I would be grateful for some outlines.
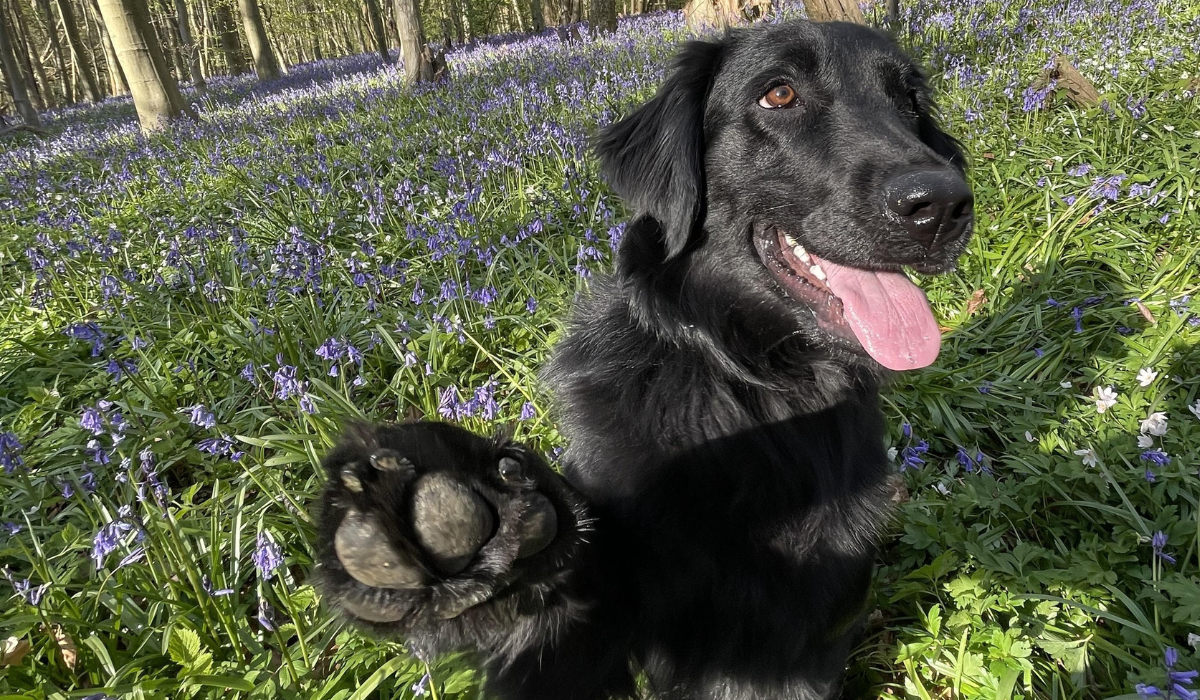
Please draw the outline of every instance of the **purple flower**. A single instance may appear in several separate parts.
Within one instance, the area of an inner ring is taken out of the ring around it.
[[[1046,304],[1054,308],[1061,308],[1062,304],[1053,298],[1047,298]]]
[[[274,574],[284,563],[282,549],[264,532],[260,532],[257,538],[256,549],[252,556],[254,562],[264,580],[270,580]]]
[[[48,583],[33,588],[28,578],[18,582],[12,582],[15,592],[19,595],[30,605],[36,607],[40,602],[49,586]]]
[[[1150,462],[1160,467],[1169,465],[1172,457],[1160,449],[1155,449],[1144,451],[1140,456],[1140,460]]]
[[[328,338],[315,352],[317,356],[328,361],[337,361],[345,352],[345,346],[344,342],[336,338]]]
[[[22,531],[23,527],[13,522],[6,522],[0,525],[0,529],[6,532],[10,538],[15,535]]]
[[[1074,166],[1067,171],[1069,175],[1077,177],[1085,176],[1092,171],[1092,165],[1084,163]]]
[[[286,399],[294,395],[300,395],[304,393],[305,388],[304,384],[296,379],[297,367],[288,365],[280,365],[273,378],[275,383],[276,395],[277,399]]]
[[[14,432],[0,432],[0,466],[3,466],[6,473],[11,473],[17,468],[23,465],[23,461],[20,455],[24,448]]]
[[[928,452],[929,447],[927,441],[921,440],[915,445],[905,447],[901,451],[902,462],[899,470],[904,471],[910,468],[918,468],[926,463],[920,456]]]
[[[107,334],[102,331],[97,324],[90,322],[72,325],[65,330],[64,334],[72,338],[88,341],[92,343],[91,357],[99,357],[102,353],[105,347],[104,341],[108,338]]]
[[[133,525],[121,520],[115,520],[101,527],[94,537],[93,543],[92,558],[97,569],[102,566],[105,558],[119,547],[123,542],[125,535],[133,529]]]
[[[1168,541],[1167,535],[1163,531],[1158,531],[1152,537],[1152,547],[1154,556],[1165,562],[1174,565],[1176,562],[1175,558],[1165,552],[1164,549]]]
[[[275,614],[273,608],[264,600],[260,599],[258,611],[256,618],[259,624],[267,631],[275,631]]]
[[[429,693],[427,686],[431,679],[430,673],[426,672],[419,681],[411,687],[411,689],[415,696],[420,697]]]
[[[1118,174],[1107,177],[1099,177],[1095,178],[1088,192],[1089,196],[1096,199],[1104,199],[1115,202],[1120,198],[1120,186],[1127,176],[1123,174]]]
[[[1082,317],[1084,313],[1082,307],[1073,307],[1071,315],[1075,321],[1075,333],[1083,333]]]
[[[523,404],[520,415],[520,420],[530,420],[536,416],[536,409],[533,403],[528,401]]]
[[[189,418],[191,423],[202,428],[208,429],[214,427],[216,423],[215,416],[202,404],[198,404],[188,409],[184,409],[190,411]]]
[[[529,297],[526,303],[526,308],[529,314],[533,314],[538,307],[538,301],[533,297]]]
[[[203,590],[209,595],[213,597],[221,597],[230,595],[234,592],[233,589],[219,589],[215,590],[211,581],[207,575],[202,575],[202,579],[201,581]]]
[[[80,419],[80,426],[84,429],[90,431],[94,435],[101,435],[105,433],[104,416],[100,409],[96,407],[86,407],[83,412]]]

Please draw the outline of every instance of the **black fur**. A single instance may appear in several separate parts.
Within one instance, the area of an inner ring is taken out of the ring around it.
[[[720,40],[688,43],[656,97],[598,138],[597,153],[614,188],[638,211],[623,240],[615,276],[596,280],[545,371],[567,448],[562,483],[541,471],[536,483],[567,516],[551,549],[524,564],[494,553],[497,535],[464,573],[415,592],[369,590],[346,575],[330,546],[349,496],[334,482],[325,496],[321,560],[327,598],[344,609],[353,596],[386,606],[401,598],[421,624],[368,625],[373,631],[406,635],[423,652],[475,647],[488,670],[489,690],[505,700],[597,700],[634,695],[634,674],[643,670],[660,699],[811,699],[835,697],[866,598],[877,538],[887,513],[887,467],[877,395],[882,369],[851,342],[818,329],[814,310],[787,295],[756,253],[754,239],[762,225],[782,227],[827,261],[876,270],[945,271],[964,250],[970,222],[923,248],[883,213],[879,190],[894,174],[915,169],[961,172],[964,161],[955,141],[939,129],[921,72],[884,35],[856,25],[796,23],[733,31]],[[430,592],[469,584],[491,596],[451,620],[431,620],[426,613]],[[473,438],[460,435],[440,448],[456,473],[477,474],[492,468],[497,454],[469,447]],[[757,100],[782,82],[795,89],[798,108],[763,110]],[[326,461],[335,476],[343,462],[364,457],[352,440]],[[412,546],[398,527],[393,546]],[[402,504],[386,512],[405,518]]]

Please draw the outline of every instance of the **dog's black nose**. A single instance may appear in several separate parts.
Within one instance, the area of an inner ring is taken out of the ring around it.
[[[973,220],[973,196],[970,188],[962,176],[951,170],[918,170],[905,172],[894,177],[884,185],[883,194],[889,215],[900,222],[912,237],[928,250],[953,240],[962,234]]]

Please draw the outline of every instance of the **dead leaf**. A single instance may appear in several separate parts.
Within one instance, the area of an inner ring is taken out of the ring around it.
[[[974,292],[967,305],[966,313],[968,317],[974,315],[979,308],[987,303],[987,300],[984,289],[979,289]]]
[[[910,494],[906,486],[904,478],[897,474],[892,476],[889,480],[892,491],[890,499],[892,503],[897,505],[905,503],[910,500]]]
[[[0,667],[9,666],[15,666],[20,664],[26,654],[30,651],[31,647],[30,643],[22,638],[10,637],[5,639],[0,647]]]
[[[990,152],[984,152],[981,157],[986,160],[994,160],[996,157],[994,153]]]
[[[1139,301],[1135,303],[1141,315],[1152,325],[1157,326],[1157,321],[1151,312],[1145,304]]]
[[[952,327],[947,326],[943,325],[939,325],[938,328],[940,332],[944,333],[948,333],[954,330]]]
[[[71,636],[59,625],[54,625],[49,628],[43,626],[42,629],[49,634],[54,640],[60,652],[64,664],[69,670],[74,671],[76,667],[78,655],[77,649]]]

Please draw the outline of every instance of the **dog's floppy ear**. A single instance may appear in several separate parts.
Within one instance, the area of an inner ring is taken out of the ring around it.
[[[694,228],[703,219],[705,191],[704,166],[704,113],[709,91],[723,51],[722,44],[705,41],[690,41],[676,55],[671,74],[652,99],[627,117],[606,128],[597,138],[596,149],[604,174],[618,194],[633,208],[654,217],[661,225],[664,259],[675,257],[685,249]]]

